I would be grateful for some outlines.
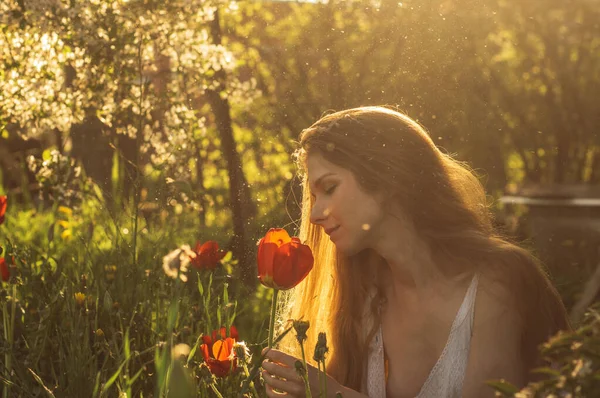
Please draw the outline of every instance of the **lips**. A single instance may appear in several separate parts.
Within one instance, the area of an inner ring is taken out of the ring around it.
[[[326,227],[325,232],[327,235],[332,235],[330,234],[339,228],[339,225],[331,228],[327,228]]]

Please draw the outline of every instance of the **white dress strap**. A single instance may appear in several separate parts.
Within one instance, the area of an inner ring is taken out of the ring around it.
[[[474,307],[478,283],[478,276],[476,273],[473,278],[453,323],[447,342],[437,362],[432,369],[417,398],[460,398],[462,395],[462,387],[469,356],[474,316]]]
[[[468,359],[473,325],[475,300],[478,286],[478,276],[476,273],[472,280],[453,322],[447,342],[440,356],[416,398],[461,398],[462,387]],[[362,392],[367,394],[371,398],[386,398],[385,361],[384,357],[383,334],[380,324],[370,344],[366,372]]]

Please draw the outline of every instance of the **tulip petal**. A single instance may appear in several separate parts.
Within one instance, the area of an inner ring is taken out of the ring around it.
[[[273,273],[273,263],[275,255],[279,247],[274,243],[269,243],[264,241],[264,239],[260,242],[258,251],[257,260],[258,275],[262,282],[265,277],[268,276],[272,277]]]
[[[217,242],[213,241],[206,241],[205,243],[201,245],[199,249],[198,254],[206,254],[210,253],[215,250],[215,245],[218,250],[218,246]]]
[[[10,277],[10,271],[8,267],[8,265],[5,260],[6,259],[2,257],[1,259],[0,257],[0,277],[2,281],[7,282],[9,281]]]
[[[273,275],[274,282],[280,290],[284,290],[292,288],[302,281],[312,269],[314,262],[312,252],[309,247],[295,241],[293,241],[279,248],[275,255]]]
[[[229,357],[229,352],[227,343],[223,340],[217,340],[213,345],[212,349],[212,353],[214,358],[220,361],[224,361],[228,359]]]
[[[0,196],[0,225],[4,222],[6,210],[7,210],[7,196]]]
[[[213,343],[201,345],[202,354],[212,374],[218,377],[224,377],[228,375],[231,370],[235,370],[237,366],[237,359],[235,356],[234,345],[238,334],[237,330],[234,326],[230,326],[230,333],[231,337],[225,337],[226,328],[222,327],[217,330],[212,331],[213,339]],[[202,336],[204,341],[211,341],[211,338],[207,336]],[[223,338],[217,340],[219,333]]]
[[[209,346],[206,344],[202,344],[201,347],[202,354],[205,361],[207,361],[211,358],[209,354]]]
[[[212,358],[206,361],[212,374],[218,377],[223,377],[227,376],[232,366],[231,360],[219,361]],[[236,362],[234,359],[233,366],[234,371],[236,367]]]
[[[286,230],[281,228],[271,228],[267,233],[264,238],[265,243],[275,243],[278,247],[282,245],[291,241],[290,237]]]
[[[192,265],[198,269],[203,269],[214,270],[219,264],[221,260],[225,257],[226,253],[225,251],[219,249],[218,242],[210,240],[202,244],[198,241],[197,241],[194,249],[195,257],[191,258]]]
[[[228,356],[230,356],[233,354],[233,350],[235,342],[235,339],[229,337],[224,340],[227,347],[228,352]]]

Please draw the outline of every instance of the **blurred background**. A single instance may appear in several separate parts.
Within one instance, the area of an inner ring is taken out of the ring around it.
[[[291,156],[299,133],[328,111],[364,105],[390,105],[422,123],[440,148],[469,163],[482,178],[499,228],[541,257],[575,320],[596,297],[600,283],[600,4],[595,0],[265,1],[183,0],[4,0],[0,6],[0,192],[10,199],[5,223],[0,229],[0,244],[35,266],[18,274],[20,284],[39,283],[22,294],[23,311],[39,311],[62,294],[88,289],[105,310],[116,303],[129,322],[141,300],[153,300],[160,288],[142,287],[148,274],[161,273],[162,257],[178,245],[213,240],[232,253],[229,280],[232,297],[244,300],[239,317],[249,339],[262,340],[269,293],[256,285],[255,243],[271,227],[284,227],[293,235],[298,228],[300,187]]]

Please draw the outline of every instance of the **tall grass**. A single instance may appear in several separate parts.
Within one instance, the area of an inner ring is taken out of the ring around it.
[[[48,205],[44,202],[16,205],[12,202],[4,224],[0,228],[0,245],[5,249],[3,255],[11,264],[11,280],[0,289],[0,306],[2,310],[0,382],[4,397],[21,396],[93,397],[116,396],[167,396],[183,375],[187,377],[194,394],[202,395],[210,394],[199,378],[199,367],[203,360],[200,349],[201,337],[222,326],[228,327],[235,322],[242,340],[257,342],[249,348],[257,353],[265,340],[270,291],[262,288],[248,295],[230,291],[231,275],[236,262],[229,254],[214,271],[190,269],[187,282],[167,277],[162,268],[162,257],[182,244],[193,244],[197,241],[215,240],[223,244],[229,240],[225,231],[198,230],[198,218],[185,211],[178,215],[167,208],[149,217],[139,217],[135,200],[115,210],[108,209],[99,191],[92,189],[77,206]],[[239,389],[243,375],[239,373],[216,381],[216,387],[227,396]],[[183,366],[172,358],[173,348],[181,344],[191,347],[190,354]]]

